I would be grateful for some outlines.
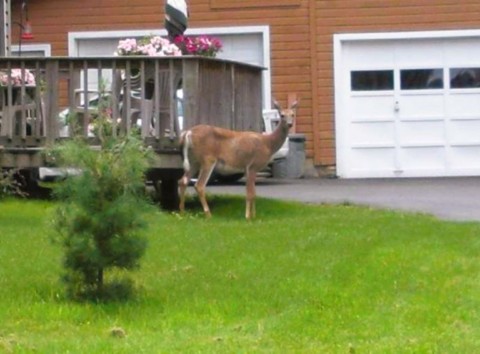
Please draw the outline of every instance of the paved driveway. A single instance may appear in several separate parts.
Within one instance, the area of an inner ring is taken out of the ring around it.
[[[324,178],[291,180],[273,179],[259,179],[257,183],[257,195],[259,196],[312,203],[349,203],[385,208],[421,212],[432,214],[442,219],[462,221],[480,221],[480,177],[456,178],[422,178],[400,179],[328,179]],[[214,185],[207,188],[208,192],[214,194],[245,194],[245,185],[241,182],[233,185]]]

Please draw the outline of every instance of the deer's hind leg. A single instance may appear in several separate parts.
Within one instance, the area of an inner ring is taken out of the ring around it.
[[[183,213],[185,209],[185,193],[191,178],[190,171],[186,171],[182,177],[178,182],[180,195],[179,209],[180,213]]]
[[[256,192],[255,188],[256,176],[256,171],[252,169],[247,169],[246,174],[246,211],[245,216],[247,220],[254,219],[256,215],[255,202]]]
[[[201,167],[199,172],[198,179],[195,185],[195,188],[199,197],[204,212],[207,217],[211,217],[211,213],[206,199],[206,186],[215,167],[217,161],[211,161],[207,163],[204,163]]]

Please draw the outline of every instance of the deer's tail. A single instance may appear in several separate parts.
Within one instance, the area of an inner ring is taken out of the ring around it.
[[[190,167],[191,169],[188,153],[188,151],[192,144],[192,140],[191,138],[192,132],[190,130],[182,132],[180,139],[180,146],[182,146],[183,162],[184,171],[186,172],[190,171]]]

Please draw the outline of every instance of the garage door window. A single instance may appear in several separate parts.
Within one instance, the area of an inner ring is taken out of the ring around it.
[[[454,89],[456,88],[460,89],[471,88],[480,88],[480,68],[451,68],[450,71],[450,87]]]
[[[393,70],[377,70],[373,71],[351,71],[351,91],[378,91],[393,90],[394,86],[394,79]]]
[[[444,87],[443,76],[443,69],[410,69],[406,70],[400,70],[401,82],[401,90],[412,90],[435,89],[441,89]]]

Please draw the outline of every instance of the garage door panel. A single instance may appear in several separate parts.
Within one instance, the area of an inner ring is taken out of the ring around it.
[[[480,119],[456,119],[450,121],[449,126],[448,132],[449,136],[449,140],[452,145],[465,144],[480,144]]]
[[[445,129],[443,120],[431,121],[430,119],[425,121],[403,121],[399,123],[398,130],[399,141],[400,145],[418,145],[422,146],[435,145],[443,145],[445,140]]]
[[[480,170],[480,146],[452,146],[449,156],[451,168],[454,169],[470,170],[475,169]],[[477,171],[477,175],[480,172],[480,171]]]
[[[353,124],[350,133],[350,139],[352,146],[356,147],[361,146],[388,146],[395,147],[395,123],[392,121],[385,121],[383,122],[357,122]]]
[[[461,118],[480,118],[480,92],[477,93],[466,92],[462,93],[453,93],[448,96],[445,101],[446,103],[446,112],[448,116],[452,119]]]
[[[352,150],[352,158],[350,167],[352,172],[356,174],[363,174],[369,171],[377,175],[381,172],[380,175],[387,175],[395,169],[395,148],[365,148],[361,149],[357,148]]]
[[[359,69],[367,67],[372,67],[372,65],[381,66],[393,66],[395,60],[394,49],[394,45],[386,40],[374,43],[365,43],[361,42],[355,43],[350,43],[346,44],[345,49],[347,64],[350,67]]]
[[[415,41],[402,41],[398,42],[395,48],[395,61],[397,66],[401,66],[406,68],[411,67],[422,67],[439,66],[443,65],[443,46],[440,40],[419,40]]]
[[[393,95],[370,95],[366,96],[353,96],[350,102],[349,109],[352,121],[375,120],[380,121],[393,119],[394,103]],[[376,102],[372,105],[372,98]]]
[[[220,35],[216,36],[222,41],[223,46],[217,57],[222,59],[241,60],[248,63],[256,65],[264,65],[263,56],[263,39],[261,34],[253,33],[249,34],[225,35]]]
[[[478,58],[480,58],[480,49],[478,36],[473,38],[464,38],[446,41],[445,50],[444,56],[446,65],[451,66],[455,66],[460,64],[464,66],[477,65],[478,67]]]
[[[419,94],[415,95],[403,95],[400,97],[398,111],[400,119],[434,119],[443,118],[444,114],[444,95],[436,94]]]
[[[445,167],[445,148],[441,146],[439,147],[409,147],[400,149],[401,170],[405,173],[411,171],[419,170],[420,171],[440,171],[444,171]]]

